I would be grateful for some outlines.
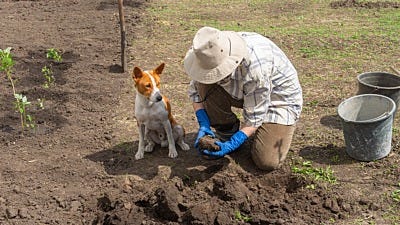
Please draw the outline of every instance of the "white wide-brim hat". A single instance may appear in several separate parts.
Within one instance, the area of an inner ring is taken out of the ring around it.
[[[193,44],[186,54],[184,61],[184,66],[185,72],[194,80],[206,84],[210,84],[218,82],[233,72],[238,67],[242,60],[247,54],[247,49],[246,44],[242,38],[235,32],[231,31],[223,31],[210,27],[202,27],[196,34],[193,40]]]

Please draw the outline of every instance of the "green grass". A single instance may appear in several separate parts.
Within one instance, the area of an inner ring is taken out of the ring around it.
[[[320,60],[334,60],[329,64],[346,64],[349,58],[378,58],[377,49],[368,49],[368,45],[371,40],[378,42],[384,48],[394,42],[399,42],[400,24],[400,14],[398,10],[389,8],[380,10],[363,8],[346,8],[334,9],[329,6],[330,1],[326,0],[316,1],[297,1],[288,3],[270,0],[266,1],[259,0],[255,1],[224,0],[218,1],[184,0],[172,2],[161,1],[165,3],[150,7],[148,11],[155,22],[159,24],[158,28],[165,32],[181,36],[192,35],[202,26],[212,26],[222,30],[247,31],[254,31],[274,39],[278,38],[285,42],[282,48],[289,48],[303,57]],[[281,12],[268,11],[273,5],[279,5]],[[215,14],[215,8],[220,10]],[[354,66],[343,65],[352,68]]]
[[[292,167],[292,172],[295,174],[299,174],[312,179],[316,181],[323,181],[328,182],[332,184],[336,184],[337,183],[337,179],[334,175],[334,171],[329,167],[325,168],[317,168],[313,167],[311,162],[309,161],[303,161],[300,166],[296,166],[296,165]]]

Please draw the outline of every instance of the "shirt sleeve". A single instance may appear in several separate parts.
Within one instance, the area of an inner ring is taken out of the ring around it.
[[[200,96],[197,90],[197,82],[193,80],[191,80],[189,86],[188,91],[189,99],[193,102],[200,102],[201,100]]]

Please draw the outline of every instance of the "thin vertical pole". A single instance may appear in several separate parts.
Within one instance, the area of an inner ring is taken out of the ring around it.
[[[126,34],[124,17],[123,4],[123,0],[118,0],[119,16],[120,22],[121,40],[121,64],[123,72],[127,71],[127,67],[126,50]]]

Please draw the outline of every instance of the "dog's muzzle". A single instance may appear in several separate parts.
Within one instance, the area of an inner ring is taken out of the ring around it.
[[[162,100],[162,94],[161,96],[160,92],[158,92],[154,93],[150,98],[150,101],[154,102],[158,102]]]

